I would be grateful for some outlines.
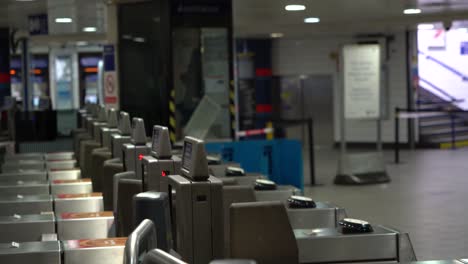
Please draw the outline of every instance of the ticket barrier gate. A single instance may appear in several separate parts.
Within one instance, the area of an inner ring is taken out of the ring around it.
[[[170,204],[174,243],[174,250],[179,253],[184,261],[195,264],[202,263],[208,263],[214,259],[222,258],[224,249],[223,226],[222,182],[216,178],[209,175],[208,165],[203,141],[189,137],[185,137],[184,144],[181,169],[181,175],[170,175],[168,183],[168,192]]]
[[[152,190],[165,192],[167,189],[167,176],[172,175],[179,174],[181,163],[180,155],[173,155],[172,147],[170,142],[168,128],[166,127],[155,125],[153,129],[151,150],[151,154],[143,157],[141,161],[142,166],[141,175],[138,177],[143,180],[143,185],[145,190]],[[224,185],[253,185],[257,179],[261,179],[264,177],[259,174],[246,174],[243,169],[240,168],[240,164],[232,163],[223,164],[218,156],[208,155],[207,157],[210,174],[216,177],[222,181]]]
[[[160,249],[153,249],[146,254],[143,261],[143,264],[189,264],[185,262]],[[229,259],[225,260],[215,260],[210,262],[210,264],[256,264],[256,262],[252,260],[244,260]]]
[[[50,169],[52,170],[44,171],[28,170],[24,171],[4,173],[0,173],[0,182],[5,181],[35,181],[35,180],[39,181],[52,180],[50,181],[57,180],[76,180],[81,178],[81,173],[79,169]]]
[[[73,213],[62,213],[44,212],[40,214],[30,215],[21,215],[17,214],[9,216],[0,216],[0,243],[8,243],[13,241],[18,242],[29,242],[40,241],[44,235],[53,234],[57,234],[59,240],[92,239],[114,237],[115,232],[113,226],[114,217],[112,212],[103,211],[105,212]]]
[[[145,191],[148,190],[160,192],[166,192],[168,188],[168,176],[180,174],[181,161],[180,157],[172,155],[172,150],[170,141],[168,127],[156,126],[153,127],[152,141],[150,155],[142,157],[141,162],[142,169],[140,170],[141,174],[137,177],[141,179]]]
[[[124,167],[124,171],[135,171],[137,176],[140,176],[142,172],[141,160],[144,156],[149,154],[150,148],[147,144],[145,125],[143,119],[139,118],[132,118],[132,139],[130,144],[124,144],[122,147],[122,159]]]
[[[91,139],[80,142],[80,167],[84,176],[90,176],[90,167],[92,159],[91,152],[95,149],[101,147],[99,141],[101,136],[100,133],[101,132],[100,128],[107,127],[108,123],[107,122],[108,118],[107,111],[104,107],[100,111],[99,116],[96,122],[94,122],[92,126]]]
[[[71,160],[75,158],[75,156],[73,152],[52,152],[50,153],[22,153],[10,155],[5,156],[4,161],[4,163],[12,163],[17,162],[21,160],[26,161],[44,161],[42,162],[52,161]]]
[[[27,171],[33,170],[38,171],[49,170],[56,169],[54,170],[67,169],[71,169],[76,168],[77,164],[76,160],[73,159],[69,160],[55,160],[51,161],[37,160],[19,160],[9,161],[5,162],[2,166],[2,173]]]
[[[96,148],[89,153],[91,156],[89,167],[89,174],[91,177],[93,183],[94,191],[99,191],[100,193],[103,189],[103,178],[102,180],[103,168],[104,162],[112,158],[112,154],[110,151],[110,136],[114,133],[118,133],[119,131],[117,128],[118,123],[117,118],[117,113],[113,108],[109,112],[109,116],[107,124],[107,127],[101,127],[99,133],[100,136],[98,136],[97,141],[101,147]]]
[[[51,195],[47,194],[39,195],[0,195],[0,216],[11,216],[16,214],[23,215],[40,214],[44,212],[49,212],[53,211],[58,214],[62,213],[71,212],[79,213],[86,212],[100,212],[104,210],[103,205],[103,198],[101,193],[90,193],[86,194],[65,194]]]
[[[73,194],[92,193],[92,184],[90,179],[79,179],[77,180],[55,180],[50,182],[48,181],[20,181],[4,181],[0,182],[0,194],[5,195],[24,195],[59,194]]]
[[[59,241],[19,242],[4,243],[0,244],[0,263],[24,263],[47,264],[76,264],[80,263],[93,264],[119,264],[123,263],[123,257],[125,244],[127,238],[121,237],[119,238],[89,239]]]
[[[232,204],[230,211],[231,248],[229,256],[237,258],[249,258],[268,263],[349,263],[356,262],[387,263],[408,262],[416,260],[415,255],[408,234],[386,227],[378,225],[372,226],[365,222],[352,219],[345,219],[340,222],[341,228],[293,229],[290,224],[284,204],[275,202],[239,203]],[[256,243],[256,239],[262,237],[262,243]],[[279,246],[278,241],[283,241]]]

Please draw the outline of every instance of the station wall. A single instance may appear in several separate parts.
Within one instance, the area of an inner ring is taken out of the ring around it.
[[[333,83],[334,118],[333,122],[334,128],[334,138],[337,143],[340,139],[340,122],[339,118],[340,108],[340,79],[339,66],[336,59],[341,46],[355,42],[351,35],[340,35],[338,36],[322,36],[298,39],[290,39],[286,38],[274,40],[272,49],[273,65],[273,75],[279,76],[328,74],[333,76],[334,84]],[[383,142],[390,143],[394,141],[394,108],[399,107],[406,108],[407,104],[406,61],[406,57],[405,32],[391,32],[395,39],[389,44],[390,54],[390,58],[388,63],[389,73],[388,107],[389,111],[388,118],[383,122],[382,133]],[[376,142],[376,123],[373,121],[347,121],[347,130],[346,137],[348,142],[363,143]],[[407,122],[401,119],[400,126],[400,142],[407,142]]]

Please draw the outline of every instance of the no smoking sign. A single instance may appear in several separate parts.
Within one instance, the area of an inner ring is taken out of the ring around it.
[[[109,94],[113,94],[115,90],[115,83],[114,76],[110,74],[106,76],[106,82],[105,88],[107,93]]]

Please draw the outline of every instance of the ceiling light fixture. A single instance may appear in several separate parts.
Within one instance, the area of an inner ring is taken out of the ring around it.
[[[319,23],[320,21],[321,20],[317,17],[307,17],[309,18],[305,18],[304,21],[306,23]]]
[[[418,26],[418,30],[431,30],[435,28],[436,27],[432,24],[419,24]]]
[[[406,9],[402,12],[405,14],[409,14],[407,15],[414,14],[420,14],[422,12],[421,9],[415,8],[407,8],[409,9]]]
[[[290,11],[302,11],[306,9],[305,5],[286,5],[285,8],[285,10]]]
[[[72,23],[72,19],[71,18],[63,17],[61,18],[56,18],[55,21],[57,23]]]
[[[86,41],[77,41],[76,44],[78,46],[84,46],[88,45],[88,42]]]
[[[272,33],[269,35],[273,38],[280,38],[284,36],[284,34],[282,33]]]
[[[85,32],[96,32],[97,30],[97,28],[95,27],[84,27],[83,30]]]

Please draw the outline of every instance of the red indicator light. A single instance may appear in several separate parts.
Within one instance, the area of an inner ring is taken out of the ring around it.
[[[164,171],[162,171],[161,174],[164,178],[165,177],[167,176],[167,173]]]
[[[140,154],[138,157],[139,160],[141,161],[143,159],[144,155]]]

